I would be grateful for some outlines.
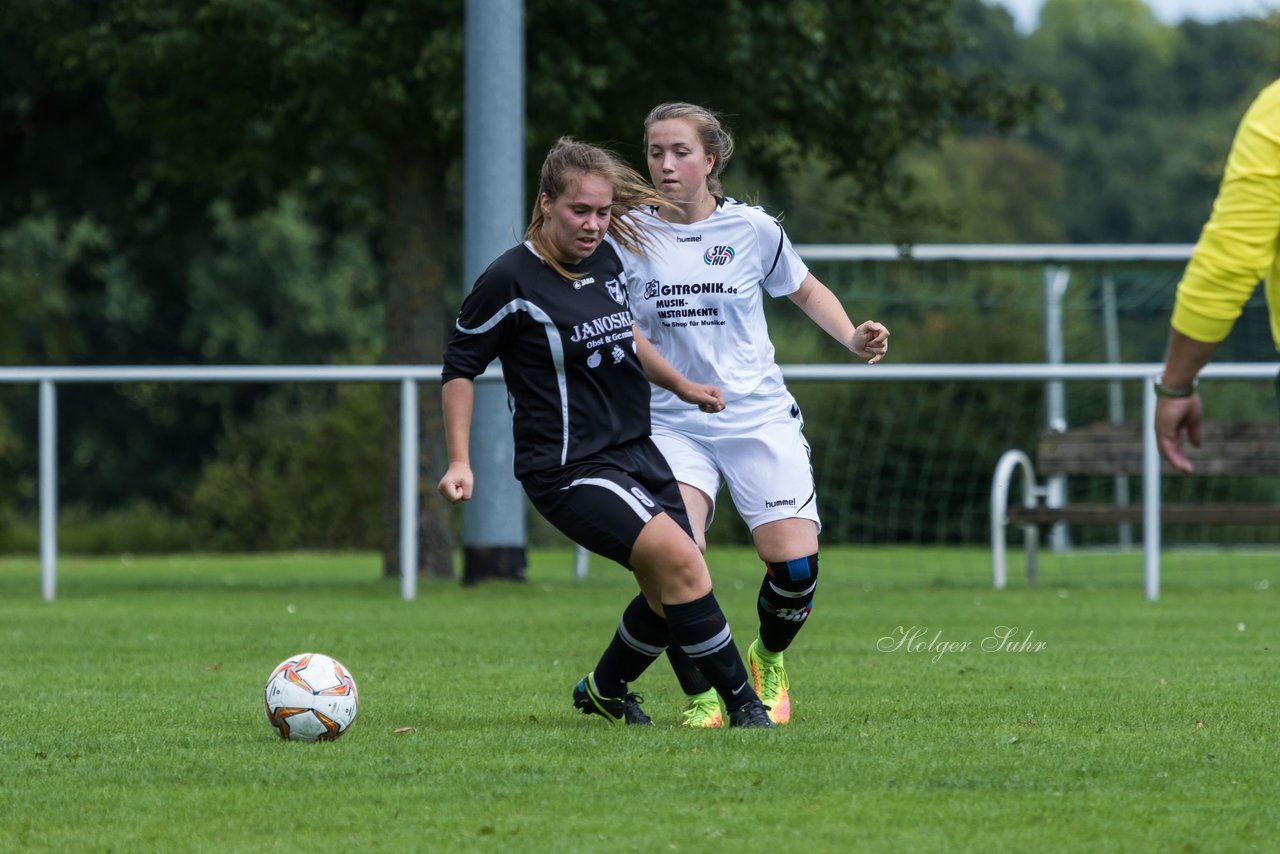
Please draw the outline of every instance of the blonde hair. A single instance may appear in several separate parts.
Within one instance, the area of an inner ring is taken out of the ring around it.
[[[683,102],[667,102],[654,107],[644,121],[644,144],[647,151],[650,128],[654,123],[671,119],[684,119],[691,123],[706,153],[714,155],[714,164],[706,179],[709,191],[716,196],[723,196],[724,192],[719,178],[734,152],[734,139],[715,113],[701,106]]]
[[[578,277],[567,272],[543,236],[544,216],[540,205],[543,193],[553,202],[569,189],[571,183],[586,175],[597,175],[606,179],[612,187],[613,199],[608,234],[627,250],[643,255],[649,232],[630,219],[622,216],[629,210],[643,206],[671,207],[670,203],[637,172],[608,150],[566,136],[561,138],[548,153],[541,167],[538,191],[525,237],[547,264],[568,281]]]

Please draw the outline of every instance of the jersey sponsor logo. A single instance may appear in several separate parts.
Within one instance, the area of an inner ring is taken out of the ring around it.
[[[645,283],[644,297],[651,300],[657,297],[688,296],[720,294],[736,294],[736,289],[728,286],[723,282],[715,282],[669,285],[661,285],[657,279]]]
[[[605,281],[605,286],[610,296],[620,305],[626,305],[626,293],[624,284],[618,278],[612,278]]]
[[[735,256],[735,252],[732,246],[726,245],[717,245],[709,248],[703,255],[703,259],[706,264],[712,266],[721,266],[726,265],[732,261]]]
[[[607,315],[582,323],[574,325],[573,332],[569,340],[576,343],[611,332],[631,329],[632,319],[630,312],[624,311]]]
[[[686,237],[676,236],[676,243],[699,243],[703,240],[701,235],[695,235]]]
[[[668,308],[662,309],[657,312],[659,318],[663,319],[676,318],[715,318],[720,316],[720,309],[717,307],[703,307],[701,308]],[[681,303],[684,301],[672,301]]]
[[[626,353],[619,345],[615,344],[611,350],[611,354],[614,364],[620,363],[625,357]]]
[[[588,285],[593,284],[595,280],[594,277],[586,277],[581,279],[580,279],[573,282],[573,287],[578,290]]]
[[[599,366],[602,362],[602,357],[599,350],[594,350],[587,360],[588,367],[593,369]]]

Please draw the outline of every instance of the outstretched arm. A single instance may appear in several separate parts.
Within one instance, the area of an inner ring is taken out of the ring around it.
[[[460,377],[447,381],[442,388],[442,402],[444,426],[449,464],[448,468],[438,485],[438,491],[448,501],[455,503],[472,498],[474,478],[469,462],[469,435],[474,404],[474,381]]]
[[[696,405],[704,412],[714,413],[723,410],[725,405],[721,391],[717,386],[700,384],[690,381],[674,368],[657,350],[634,323],[632,329],[636,346],[636,352],[646,376],[653,384],[672,392],[685,402]]]
[[[889,331],[880,323],[868,320],[855,327],[838,298],[811,273],[806,276],[799,289],[789,297],[813,322],[857,356],[868,359],[868,364],[874,364],[887,354]]]

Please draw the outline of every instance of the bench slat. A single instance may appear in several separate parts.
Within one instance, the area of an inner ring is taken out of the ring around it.
[[[1061,432],[1047,431],[1041,434],[1037,449],[1037,470],[1046,475],[1138,475],[1142,473],[1142,439],[1139,424],[1095,423]],[[1187,456],[1196,465],[1196,475],[1280,476],[1280,423],[1209,423],[1204,426],[1204,437],[1201,448],[1187,447]],[[1162,460],[1162,471],[1167,474],[1176,473],[1169,464]]]

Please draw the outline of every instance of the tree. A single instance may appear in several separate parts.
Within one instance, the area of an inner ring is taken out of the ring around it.
[[[1032,139],[1062,164],[1066,190],[1059,216],[1068,239],[1079,242],[1190,242],[1196,239],[1215,191],[1234,126],[1248,101],[1277,71],[1273,34],[1259,20],[1244,20],[1207,25],[1188,22],[1174,28],[1160,23],[1141,0],[1046,0],[1038,29],[1027,38],[1023,66],[1029,76],[1055,88],[1062,108],[1040,125]]]
[[[3,222],[43,204],[61,212],[85,210],[108,229],[110,251],[133,273],[153,328],[162,333],[185,311],[188,288],[182,263],[216,241],[214,212],[221,201],[238,218],[268,209],[290,191],[321,215],[333,233],[360,232],[376,238],[384,277],[384,361],[415,363],[437,361],[456,302],[456,171],[461,152],[462,4],[456,0],[295,0],[287,5],[276,0],[14,0],[22,7],[0,24],[0,45],[21,48],[5,61],[8,96],[0,102],[0,173],[25,176]],[[695,5],[667,0],[629,6],[626,27],[600,5],[582,0],[528,0],[529,163],[535,170],[553,139],[566,132],[597,141],[633,140],[617,146],[637,160],[641,120],[653,103],[673,99],[698,101],[725,114],[738,134],[743,167],[774,187],[816,152],[834,175],[847,175],[864,207],[902,205],[893,167],[904,149],[932,143],[968,120],[1007,129],[1029,114],[1039,97],[987,66],[956,70],[947,65],[959,46],[945,0],[871,0],[762,4],[744,0],[717,0]],[[428,488],[420,553],[432,574],[451,573],[450,516]],[[384,469],[385,571],[397,573],[395,442],[388,433]],[[424,471],[443,469],[438,399],[423,395]]]
[[[622,140],[621,150],[640,165],[641,122],[651,106],[666,100],[693,101],[723,113],[739,144],[735,158],[773,190],[780,189],[786,177],[819,157],[833,174],[853,179],[862,208],[891,207],[903,202],[892,176],[898,155],[914,146],[934,144],[964,121],[976,121],[1006,131],[1031,117],[1042,96],[1036,88],[1019,86],[991,65],[955,71],[948,65],[964,45],[949,11],[952,0],[858,0],[851,2],[756,3],[749,0],[714,0],[694,5],[667,0],[630,6],[626,26],[619,26],[594,3],[530,0],[529,115],[580,116],[578,134],[605,141]],[[547,142],[554,131],[535,119],[533,129]]]
[[[380,238],[384,270],[384,361],[409,364],[436,361],[443,348],[445,322],[440,294],[453,252],[446,199],[447,170],[457,161],[460,135],[461,7],[452,2],[385,2],[373,7],[348,2],[222,2],[127,0],[109,5],[57,2],[31,5],[40,61],[51,81],[22,118],[49,112],[49,125],[23,126],[19,162],[36,159],[46,143],[76,121],[60,100],[81,99],[93,107],[98,137],[133,158],[94,164],[93,175],[109,187],[95,211],[102,221],[119,225],[121,248],[153,256],[145,240],[165,236],[171,259],[191,256],[173,244],[173,235],[198,239],[214,231],[214,202],[225,199],[239,216],[265,209],[283,192],[297,190],[328,212],[339,230],[364,230]],[[420,553],[430,574],[451,575],[452,539],[447,517],[428,492]],[[383,466],[386,573],[398,574],[398,440],[388,435]],[[424,394],[422,420],[428,433],[439,430],[439,402]],[[439,443],[427,442],[422,459],[427,472],[442,467]],[[388,430],[398,430],[398,396],[387,390]],[[62,188],[51,173],[44,182]],[[186,289],[169,288],[180,300]]]

